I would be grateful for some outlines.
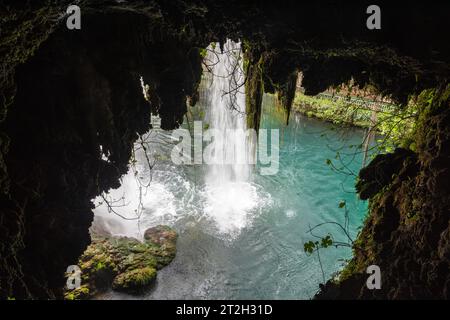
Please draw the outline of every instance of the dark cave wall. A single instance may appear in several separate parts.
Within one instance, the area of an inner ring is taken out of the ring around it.
[[[383,27],[381,31],[369,32],[365,27],[365,9],[369,3],[322,1],[305,4],[268,2],[200,1],[134,1],[118,4],[114,1],[87,1],[83,3],[81,31],[70,31],[52,20],[59,11],[48,1],[30,8],[16,3],[6,14],[17,13],[17,21],[2,20],[2,57],[13,57],[2,60],[3,69],[1,87],[8,101],[2,105],[2,113],[7,115],[0,125],[3,161],[0,173],[3,193],[0,198],[0,298],[47,298],[60,297],[65,267],[76,262],[90,240],[88,231],[92,218],[91,199],[103,191],[118,185],[120,176],[126,172],[133,141],[149,128],[149,111],[159,111],[163,128],[170,129],[179,125],[186,110],[186,97],[195,98],[201,72],[201,58],[198,50],[213,41],[223,42],[227,37],[245,42],[249,76],[247,112],[252,113],[251,124],[258,127],[262,92],[279,92],[284,107],[289,111],[295,72],[301,69],[306,94],[314,94],[353,78],[359,86],[370,84],[382,93],[404,104],[409,95],[431,88],[444,88],[450,73],[450,49],[443,36],[449,30],[448,5],[399,3],[383,4]],[[329,283],[330,297],[373,298],[372,294],[364,291],[362,268],[367,261],[378,261],[386,272],[386,288],[393,288],[393,292],[381,291],[377,297],[448,297],[448,189],[446,171],[448,167],[448,95],[435,93],[430,112],[424,112],[417,136],[423,147],[415,154],[398,152],[380,171],[394,173],[384,178],[382,187],[368,183],[376,161],[362,175],[361,189],[371,200],[371,211],[357,245],[363,249],[350,264],[339,288]],[[140,75],[150,87],[150,104],[144,100],[139,82]],[[418,270],[420,260],[421,276],[410,276],[404,269]],[[110,160],[101,160],[100,145]],[[392,257],[398,255],[394,267],[388,265]],[[405,292],[411,277],[413,292]],[[423,283],[431,287],[428,292],[419,288]],[[416,218],[407,220],[413,208]]]
[[[18,10],[14,5],[10,6],[4,6],[2,2],[0,6],[1,27],[0,30],[0,66],[2,71],[0,73],[0,86],[1,90],[0,103],[0,124],[6,119],[8,113],[8,109],[14,101],[17,88],[14,78],[14,70],[19,64],[24,63],[36,52],[42,42],[45,41],[52,32],[55,24],[54,20],[60,11],[58,6],[47,7],[37,4],[28,4],[27,10]],[[5,157],[8,151],[10,141],[8,137],[5,133],[0,131],[0,193],[7,194],[9,186],[9,180],[5,161]]]
[[[37,298],[60,297],[64,281],[64,272],[68,265],[76,263],[90,241],[88,230],[93,219],[91,199],[103,191],[119,186],[119,179],[127,170],[133,142],[150,128],[150,111],[158,111],[163,116],[162,127],[175,128],[186,111],[186,96],[192,95],[201,75],[199,52],[189,44],[158,30],[152,33],[152,20],[136,12],[111,10],[105,13],[83,14],[83,29],[72,33],[63,26],[56,30],[33,57],[15,69],[16,96],[1,127],[10,141],[6,161],[10,181],[9,193],[0,196],[1,219],[0,224],[1,261],[0,266],[0,297]],[[144,99],[140,82],[140,75],[149,84],[151,104]],[[100,146],[109,161],[102,160]]]

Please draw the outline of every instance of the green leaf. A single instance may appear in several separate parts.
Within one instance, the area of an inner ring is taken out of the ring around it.
[[[207,53],[207,49],[203,48],[202,47],[199,51],[201,57],[204,58],[206,57]]]
[[[327,236],[321,239],[321,246],[322,248],[326,248],[332,245],[333,242],[330,235],[327,235]]]
[[[314,242],[310,241],[309,241],[304,244],[304,251],[311,254],[314,250],[316,246]]]

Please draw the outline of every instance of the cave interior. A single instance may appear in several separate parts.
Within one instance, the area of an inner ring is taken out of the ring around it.
[[[0,130],[0,298],[44,299],[61,298],[66,267],[75,263],[91,241],[88,230],[93,218],[91,199],[102,192],[119,186],[119,179],[127,170],[133,144],[137,137],[149,129],[151,112],[160,114],[162,129],[178,128],[186,111],[186,99],[195,104],[202,72],[201,50],[213,42],[224,43],[227,38],[242,42],[247,66],[246,100],[249,126],[258,128],[263,93],[277,93],[284,108],[289,112],[292,104],[298,72],[302,71],[305,94],[313,95],[352,80],[360,87],[370,85],[383,95],[404,106],[412,96],[419,100],[420,114],[415,135],[416,151],[397,149],[393,153],[377,157],[360,172],[357,188],[361,198],[370,200],[370,211],[357,241],[359,247],[340,282],[328,281],[322,288],[316,299],[381,299],[450,298],[450,87],[449,4],[442,2],[382,2],[382,29],[370,31],[366,26],[366,1],[269,2],[228,0],[210,1],[203,0],[175,1],[147,0],[122,2],[86,0],[81,2],[82,26],[80,30],[67,30],[63,14],[69,3],[65,1],[20,2],[8,1],[1,8],[1,63],[0,84],[2,92]],[[370,291],[365,287],[366,267],[374,262],[383,267],[383,290]],[[150,102],[144,99],[139,82],[141,75],[149,86]],[[102,160],[102,153],[109,154],[109,161]]]

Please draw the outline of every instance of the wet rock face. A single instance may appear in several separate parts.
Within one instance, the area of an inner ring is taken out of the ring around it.
[[[98,293],[111,288],[115,290],[135,294],[139,294],[150,288],[156,277],[157,271],[167,265],[175,258],[176,250],[177,232],[170,227],[160,225],[145,231],[146,238],[143,242],[133,238],[125,237],[95,237],[92,242],[80,258],[78,264],[81,270],[81,287],[73,290],[66,290],[65,299],[84,299],[92,297]]]

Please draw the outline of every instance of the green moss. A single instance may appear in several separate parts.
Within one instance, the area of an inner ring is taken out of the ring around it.
[[[422,151],[428,148],[428,142],[433,141],[436,137],[438,128],[433,119],[435,116],[439,116],[440,113],[448,107],[450,96],[450,85],[447,85],[442,88],[424,90],[417,98],[417,104],[419,107],[419,116],[417,121],[417,125],[415,129],[415,147],[418,152]]]
[[[263,94],[262,67],[263,61],[264,61],[263,56],[258,55],[247,50],[244,55],[244,61],[246,61],[244,71],[247,76],[245,87],[246,97],[245,97],[247,121],[247,128],[255,129],[257,132],[259,129],[260,122],[261,116],[261,110]]]
[[[116,277],[113,282],[113,289],[116,290],[136,293],[140,292],[144,290],[153,282],[156,277],[157,272],[154,268],[148,267],[144,267],[146,268],[135,269],[121,274]]]
[[[351,277],[352,275],[356,273],[359,268],[357,268],[356,263],[357,262],[353,259],[351,259],[345,266],[341,272],[340,270],[338,277],[335,282],[339,283],[344,281]]]
[[[289,121],[289,118],[295,96],[296,91],[296,87],[298,72],[296,69],[295,71],[290,73],[287,78],[283,84],[277,86],[277,96],[279,100],[280,105],[285,109],[286,113],[286,125]]]
[[[64,298],[66,300],[78,300],[87,299],[90,295],[90,291],[89,286],[85,285],[83,285],[76,289],[69,291],[65,293]]]
[[[100,262],[97,263],[96,268],[95,266],[96,271],[101,271],[99,270],[105,269],[105,265],[104,263],[100,261]]]
[[[77,289],[65,291],[65,299],[86,299],[108,288],[112,285],[113,289],[137,293],[147,288],[155,277],[157,269],[161,269],[172,261],[176,253],[176,242],[178,235],[173,229],[167,226],[158,226],[146,230],[144,243],[133,238],[125,237],[96,238],[80,258],[78,264],[81,270],[81,274],[82,286]]]

